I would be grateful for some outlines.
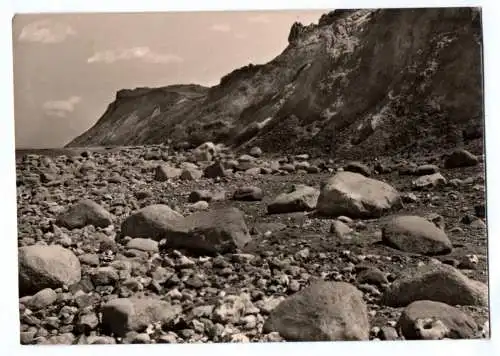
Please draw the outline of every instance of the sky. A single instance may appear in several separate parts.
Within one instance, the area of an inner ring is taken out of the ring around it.
[[[14,103],[15,116],[16,148],[50,148],[61,147],[89,128],[99,119],[120,89],[194,83],[209,86],[218,84],[221,77],[235,69],[250,63],[256,64],[268,62],[285,49],[290,28],[296,20],[304,24],[317,23],[321,15],[329,10],[296,11],[280,11],[184,12],[142,13],[78,13],[56,14],[17,14],[13,20]]]

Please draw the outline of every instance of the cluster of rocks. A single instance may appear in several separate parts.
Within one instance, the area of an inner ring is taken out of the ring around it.
[[[410,188],[425,192],[450,183],[441,174],[438,165],[427,164],[409,168],[377,164],[372,168],[360,162],[349,162],[339,167],[325,160],[313,165],[307,154],[267,161],[258,147],[237,158],[224,147],[206,143],[192,151],[169,153],[167,148],[128,148],[117,154],[85,152],[79,156],[51,158],[27,154],[18,164],[19,272],[21,344],[73,344],[294,341],[429,339],[486,337],[488,325],[479,325],[461,306],[488,309],[488,286],[466,276],[459,267],[474,267],[479,257],[471,256],[455,266],[432,257],[450,254],[455,247],[447,234],[443,216],[435,213],[425,216],[401,213],[406,204],[418,202],[419,198],[412,192],[401,192],[389,183],[373,176],[393,171],[418,176]],[[286,226],[248,225],[248,215],[235,204],[264,204],[267,216],[305,212],[305,219],[322,219],[330,224],[329,231],[336,239],[347,241],[356,237],[366,220],[373,219],[380,225],[379,242],[388,247],[427,259],[396,275],[384,272],[375,264],[394,262],[398,259],[377,255],[355,256],[347,250],[333,256],[305,248],[291,255],[266,250],[259,254],[245,252],[245,246],[268,238]],[[291,174],[327,174],[319,186],[296,183],[276,194],[251,184],[241,184],[242,177],[287,176]],[[480,160],[465,150],[457,150],[444,159],[445,169],[478,165]],[[464,216],[465,225],[485,225],[485,204],[474,206],[475,213]],[[373,325],[373,319],[384,307],[394,315],[386,325]],[[186,196],[185,200],[161,202],[162,190]],[[329,258],[335,262],[326,271],[319,262]],[[188,182],[205,183],[205,188],[192,189]],[[235,187],[230,194],[220,187],[225,183]]]

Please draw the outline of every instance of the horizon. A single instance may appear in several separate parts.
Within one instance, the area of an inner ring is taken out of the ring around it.
[[[275,58],[286,48],[289,31],[295,21],[307,25],[318,22],[321,15],[333,9],[319,10],[222,11],[186,12],[104,13],[64,13],[16,14],[12,20],[13,28],[15,149],[30,149],[61,148],[95,124],[121,89],[150,88],[182,84],[195,84],[210,87],[218,85],[221,78],[232,71],[248,64],[264,64]],[[181,37],[177,35],[178,27],[184,31]]]

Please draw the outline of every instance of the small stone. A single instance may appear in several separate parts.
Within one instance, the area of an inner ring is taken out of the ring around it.
[[[88,253],[79,256],[79,259],[82,264],[84,264],[95,267],[99,265],[99,255],[98,255],[94,253]]]
[[[264,335],[264,337],[263,341],[266,342],[281,342],[286,341],[280,336],[279,332],[271,332],[271,333]]]
[[[130,240],[127,244],[127,248],[141,251],[150,252],[157,252],[159,251],[158,242],[154,240],[146,238],[135,238]]]
[[[106,336],[88,336],[87,339],[88,344],[94,345],[99,344],[116,344],[116,340],[112,337]]]
[[[213,196],[211,192],[208,190],[195,190],[190,193],[190,194],[188,198],[188,202],[193,203],[195,203],[199,201],[204,201],[208,202],[212,201]]]
[[[178,343],[178,341],[179,337],[174,333],[173,332],[169,332],[165,335],[161,335],[158,339],[158,343],[174,344]]]
[[[78,321],[77,328],[79,330],[84,333],[86,333],[93,330],[98,326],[99,322],[98,316],[94,313],[87,313],[89,314],[84,314],[80,316]]]
[[[351,228],[346,224],[339,220],[334,220],[330,228],[330,232],[334,234],[339,238],[344,239],[342,238],[347,238],[349,234],[351,234],[354,230]]]
[[[132,343],[135,344],[146,344],[150,343],[151,339],[149,335],[146,333],[140,333],[136,335],[135,336],[132,340]]]
[[[388,326],[383,326],[382,328],[381,326],[379,333],[378,332],[378,337],[382,340],[387,340],[389,341],[398,340],[399,336],[397,331],[394,327]]]
[[[249,338],[245,335],[240,333],[236,334],[231,335],[230,340],[229,342],[234,343],[246,343],[250,342]]]
[[[20,332],[20,341],[22,345],[28,345],[33,343],[36,333],[35,329],[31,331]]]
[[[255,146],[250,150],[249,154],[254,157],[260,157],[262,154],[263,153],[261,148],[260,148],[256,146]]]
[[[105,267],[101,267],[96,270],[92,276],[92,281],[95,286],[103,286],[110,285],[115,283],[120,279],[119,275],[116,270],[112,267],[111,266],[107,266]]]
[[[300,283],[297,281],[292,279],[289,284],[288,286],[288,290],[292,292],[298,292],[300,289]]]

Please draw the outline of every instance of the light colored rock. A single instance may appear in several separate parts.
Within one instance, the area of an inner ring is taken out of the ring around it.
[[[198,202],[191,204],[187,206],[188,209],[193,212],[198,211],[205,211],[209,209],[209,203],[206,201],[198,201]]]
[[[267,210],[269,214],[284,213],[288,213],[315,210],[320,192],[315,188],[304,185],[293,185],[289,191],[279,195],[268,205]]]
[[[387,183],[366,177],[360,174],[351,172],[339,172],[322,184],[321,192],[319,196],[316,210],[320,215],[337,217],[335,216],[345,215],[351,218],[364,218],[379,217],[392,209],[395,209],[401,206],[401,198],[399,192]]]
[[[330,232],[335,234],[336,236],[340,238],[344,238],[349,237],[347,236],[355,230],[351,228],[346,224],[339,220],[334,220],[330,228]]]
[[[370,328],[367,309],[362,293],[352,285],[344,282],[322,282],[317,282],[297,293],[287,298],[274,309],[266,321],[263,328],[263,333],[277,332],[288,341],[321,341],[350,340],[368,340]]]
[[[213,319],[215,322],[219,322],[223,324],[231,323],[233,324],[238,323],[241,318],[246,314],[246,309],[250,306],[251,302],[249,296],[242,294],[244,295],[228,295],[218,302],[213,311]]]
[[[33,296],[26,305],[32,310],[42,309],[49,306],[54,303],[57,299],[57,293],[53,289],[49,288],[45,288],[40,291]]]
[[[229,252],[245,246],[251,239],[244,217],[244,213],[240,209],[229,207],[231,208],[224,208],[197,212],[187,216],[184,220],[186,235],[172,238],[167,241],[167,245],[174,248],[184,248],[201,250],[215,252]]]
[[[422,176],[411,182],[414,189],[434,188],[436,187],[443,186],[447,184],[447,181],[441,173],[434,173],[434,174]]]
[[[255,146],[249,151],[251,152],[249,152],[251,156],[255,157],[259,157],[261,156],[263,152],[261,151],[263,150],[256,146]]]
[[[158,241],[164,238],[169,238],[180,235],[185,236],[186,229],[183,216],[170,208],[169,206],[160,204],[155,204],[146,207],[134,213],[125,219],[121,226],[121,232],[122,236],[128,236],[134,238],[149,238]]]
[[[436,255],[450,253],[452,250],[452,244],[445,232],[433,223],[422,217],[416,216],[408,216],[396,216],[388,218],[384,223],[382,230],[382,241],[390,246],[403,251],[427,255]]]
[[[81,266],[79,260],[72,251],[56,245],[47,246],[39,245],[20,247],[18,251],[19,279],[19,286],[21,295],[32,294],[46,288],[56,289],[64,286],[68,286],[79,282],[81,278]]]
[[[408,340],[431,338],[449,338],[454,339],[473,338],[476,334],[478,330],[477,325],[472,317],[466,314],[457,308],[444,303],[426,300],[420,300],[412,303],[405,308],[402,313],[398,322],[398,328],[400,328],[403,336]],[[430,320],[434,322],[439,321],[443,327],[438,328],[444,332],[440,335],[435,333],[432,335],[426,335],[426,329],[422,326],[423,320]]]
[[[145,238],[134,238],[127,243],[127,248],[132,249],[149,252],[158,252],[159,248],[158,247],[158,242],[151,239]]]

